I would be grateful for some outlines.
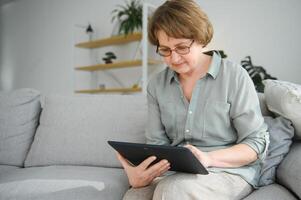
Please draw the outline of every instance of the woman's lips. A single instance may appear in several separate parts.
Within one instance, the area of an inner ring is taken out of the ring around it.
[[[180,67],[185,63],[176,63],[178,64],[173,63],[172,66],[176,67],[176,68]]]

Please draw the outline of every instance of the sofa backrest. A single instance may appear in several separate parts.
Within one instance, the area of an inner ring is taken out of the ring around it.
[[[37,90],[23,88],[14,91],[4,92],[0,92],[0,165],[10,165],[15,166],[22,167],[26,156],[31,144],[38,125],[39,117],[41,110],[40,99],[40,94]]]
[[[57,96],[45,97],[39,125],[30,151],[25,161],[25,166],[64,165],[82,165],[112,167],[122,167],[117,159],[114,150],[108,145],[107,141],[112,140],[134,142],[145,143],[145,130],[147,110],[146,97],[142,95],[108,95],[86,96]]]

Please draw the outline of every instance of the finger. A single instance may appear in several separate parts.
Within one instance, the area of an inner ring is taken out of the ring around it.
[[[197,148],[195,146],[188,144],[183,147],[185,147],[191,150],[196,150]]]
[[[161,176],[163,174],[170,169],[170,163],[165,164],[162,168],[159,169],[159,170],[152,172],[154,173],[149,176],[152,176],[154,178]]]
[[[143,170],[148,168],[151,163],[156,160],[156,157],[155,156],[151,156],[149,157],[141,163],[140,162],[139,167],[141,167]]]
[[[168,163],[165,165],[161,168],[160,168],[158,176],[160,176],[170,169],[170,163]]]
[[[147,169],[146,173],[150,175],[152,175],[159,171],[160,171],[160,169],[164,168],[165,164],[166,165],[170,163],[166,160],[162,160],[159,162]]]
[[[143,175],[147,181],[152,182],[154,178],[158,177],[161,173],[160,172],[164,170],[166,167],[164,165],[165,162],[167,166],[168,165],[170,164],[166,161],[168,160],[161,160],[161,161],[157,163],[143,171]]]
[[[201,160],[200,152],[201,154],[200,150],[195,147],[191,145],[185,145],[184,147],[188,148],[199,161],[201,162],[202,158]]]
[[[196,151],[191,147],[193,146],[190,145],[185,145],[184,147],[188,149],[193,153]]]
[[[205,153],[196,147],[192,145],[190,145],[186,148],[188,148],[194,153],[199,156],[205,155],[203,154]]]
[[[161,176],[165,173],[171,168],[169,164],[168,166],[165,167],[158,176]]]
[[[130,164],[120,153],[116,152],[118,160],[120,161],[124,169],[125,169],[131,166]]]
[[[189,144],[184,146],[184,147],[188,148],[191,152],[197,156],[199,151],[201,151],[199,149],[192,145]]]

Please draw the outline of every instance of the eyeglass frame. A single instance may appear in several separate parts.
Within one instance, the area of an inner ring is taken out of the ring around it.
[[[169,50],[169,54],[167,55],[163,55],[159,53],[159,47],[161,46],[157,45],[156,54],[157,52],[160,56],[165,57],[167,57],[173,54],[172,53],[174,50],[177,54],[182,55],[186,55],[190,53],[190,49],[193,44],[195,41],[196,40],[192,40],[192,43],[191,41],[190,45],[184,47],[187,47],[188,51],[189,52],[182,54],[184,53],[181,53],[177,52],[177,48],[179,47],[176,47],[172,49],[168,47],[167,47]]]

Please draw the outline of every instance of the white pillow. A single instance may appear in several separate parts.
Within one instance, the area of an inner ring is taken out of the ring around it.
[[[273,80],[264,80],[265,88],[265,92],[264,90],[267,105],[269,110],[290,120],[291,120],[295,128],[295,136],[299,139],[301,139],[301,86],[293,83],[283,81]]]

